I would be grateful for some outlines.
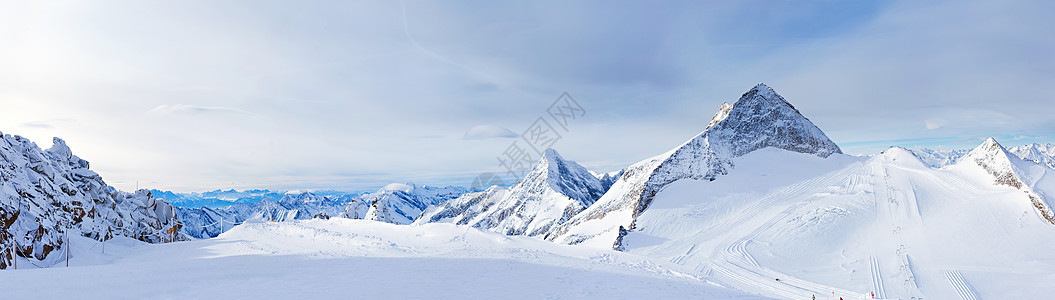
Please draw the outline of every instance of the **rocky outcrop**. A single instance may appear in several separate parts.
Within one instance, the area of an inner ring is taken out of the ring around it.
[[[8,250],[8,245],[17,251],[18,255],[36,260],[47,260],[65,246],[64,235],[70,231],[98,240],[106,240],[120,235],[151,243],[168,242],[184,239],[178,232],[181,226],[177,219],[174,208],[167,202],[152,197],[150,191],[142,190],[132,193],[121,192],[106,184],[100,175],[89,169],[89,163],[74,155],[63,140],[55,138],[53,147],[45,151],[29,140],[19,136],[0,134],[0,225],[4,230],[0,237]]]

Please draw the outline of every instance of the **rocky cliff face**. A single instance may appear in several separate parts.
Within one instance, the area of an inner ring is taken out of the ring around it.
[[[681,179],[714,180],[727,173],[734,167],[731,159],[759,149],[770,147],[825,157],[842,152],[825,134],[788,102],[764,84],[758,84],[733,104],[723,104],[708,126],[705,131],[673,150],[630,166],[596,204],[547,234],[546,239],[569,244],[578,244],[588,241],[596,245],[610,245],[619,249],[619,239],[625,231],[634,229],[634,221],[639,213],[648,208],[655,194],[668,184]]]
[[[178,233],[180,226],[173,207],[163,200],[153,198],[149,191],[141,190],[134,193],[120,192],[106,184],[98,173],[90,170],[88,162],[74,155],[62,139],[55,138],[53,147],[45,151],[29,140],[19,136],[0,134],[0,229],[0,244],[4,244],[4,249],[14,249],[17,255],[37,260],[48,261],[55,257],[54,253],[65,246],[64,236],[68,231],[98,240],[104,240],[117,236],[125,236],[152,243],[167,242],[183,239],[183,235]],[[0,254],[0,266],[10,265],[10,254]]]

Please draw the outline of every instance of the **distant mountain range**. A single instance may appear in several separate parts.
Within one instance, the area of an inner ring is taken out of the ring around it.
[[[226,201],[233,204],[223,206],[177,207],[177,213],[183,225],[182,232],[196,238],[205,238],[214,237],[243,222],[285,221],[302,219],[340,217],[344,218],[372,220],[396,224],[411,224],[428,206],[440,204],[464,194],[466,189],[459,187],[434,187],[394,183],[386,186],[373,193],[353,194],[334,192],[288,192],[283,194],[262,190],[239,192],[231,190],[205,193],[217,201]],[[229,197],[222,200],[214,195],[223,195]],[[182,203],[195,203],[190,201]]]
[[[267,200],[273,201],[277,201],[290,193],[297,194],[301,192],[295,191],[273,191],[265,189],[255,189],[239,191],[234,189],[226,190],[216,190],[204,192],[180,193],[151,189],[151,193],[157,198],[164,199],[176,207],[187,208],[197,208],[202,207],[217,208],[237,204],[251,204]],[[336,196],[363,194],[334,191],[312,191],[311,194],[322,196]]]
[[[1048,143],[1044,144],[1038,143],[1031,144],[1008,148],[1009,152],[1024,160],[1048,166],[1049,167],[1055,169],[1055,143]],[[939,168],[954,164],[961,158],[969,153],[969,149],[943,150],[939,150],[923,148],[911,149],[911,152],[922,160],[927,165],[934,168]]]

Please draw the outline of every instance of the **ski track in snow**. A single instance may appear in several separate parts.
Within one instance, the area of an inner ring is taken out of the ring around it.
[[[797,278],[775,270],[761,266],[747,250],[745,245],[762,233],[790,215],[809,202],[802,202],[793,205],[772,217],[748,235],[735,241],[722,251],[726,259],[724,266],[719,263],[712,263],[711,267],[728,278],[747,285],[752,286],[779,296],[795,299],[817,295],[823,295],[832,292],[843,297],[858,298],[864,299],[869,298],[867,293],[861,293],[825,285]],[[735,223],[739,223],[772,207],[775,203],[796,195],[800,195],[814,192],[818,189],[824,189],[836,181],[847,176],[862,166],[858,165],[799,182],[767,196],[742,212]]]
[[[956,291],[959,296],[962,300],[978,300],[979,298],[977,294],[963,275],[960,271],[953,270],[945,272],[945,276]]]
[[[901,232],[902,228],[896,217],[898,208],[902,205],[908,205],[907,201],[898,201],[898,195],[888,181],[890,174],[887,166],[893,165],[889,163],[885,163],[881,166],[877,166],[878,170],[874,170],[874,176],[878,177],[876,191],[878,191],[874,194],[877,212],[880,211],[879,205],[886,206],[886,211],[890,217],[890,222],[893,235],[897,244],[895,254],[898,259],[900,269],[903,275],[907,293],[914,295],[920,294],[905,246],[905,242],[902,239]],[[913,197],[911,202],[917,217],[920,217],[915,197]],[[909,170],[909,169],[897,167],[900,170]]]
[[[881,273],[880,268],[877,257],[873,254],[870,258],[870,273],[872,281],[873,290],[877,298],[886,298],[885,293],[883,279]]]

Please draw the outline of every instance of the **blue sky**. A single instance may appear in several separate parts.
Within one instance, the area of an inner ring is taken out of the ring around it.
[[[761,81],[783,95],[849,153],[875,153],[889,146],[970,148],[991,135],[1006,145],[1053,141],[1055,103],[1048,89],[1055,85],[1055,43],[1051,1],[759,1],[698,1],[653,3],[628,1],[520,1],[516,2],[392,1],[320,2],[202,1],[91,1],[5,2],[0,8],[0,132],[26,136],[48,148],[52,136],[61,137],[112,184],[124,190],[140,186],[181,191],[235,188],[362,190],[393,182],[467,185],[479,172],[500,172],[496,157],[540,116],[565,91],[585,109],[554,146],[564,156],[597,171],[609,171],[666,151],[700,132],[723,101],[731,101]]]

